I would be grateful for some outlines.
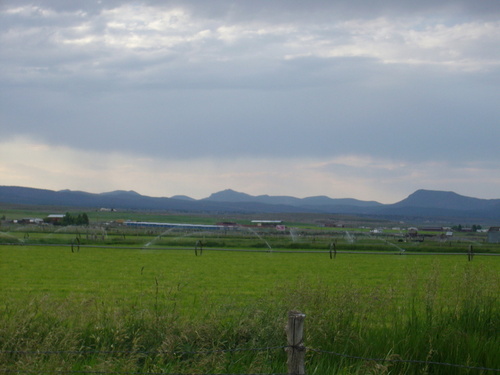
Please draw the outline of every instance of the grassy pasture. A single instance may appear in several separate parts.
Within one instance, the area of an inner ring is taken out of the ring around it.
[[[80,293],[109,298],[114,295],[133,299],[158,288],[170,290],[173,285],[182,290],[182,303],[187,306],[201,294],[218,299],[229,295],[234,302],[244,303],[247,297],[260,298],[278,285],[298,279],[325,283],[332,286],[346,284],[359,288],[398,285],[411,273],[420,273],[422,278],[435,268],[439,267],[444,287],[449,287],[449,282],[466,262],[466,257],[443,257],[400,255],[374,255],[340,254],[332,260],[327,253],[289,253],[283,254],[275,252],[258,253],[211,251],[206,248],[202,256],[195,256],[193,250],[162,250],[114,248],[82,248],[72,253],[69,247],[39,246],[1,246],[2,260],[1,264],[3,292],[38,295],[48,293],[57,298],[63,298]],[[476,256],[472,267],[482,264],[500,266],[499,260]]]
[[[339,254],[332,260],[327,253],[230,252],[211,250],[208,245],[201,256],[195,256],[192,245],[195,239],[225,241],[224,246],[244,248],[265,248],[261,240],[252,234],[222,238],[200,234],[159,238],[157,233],[117,233],[98,239],[81,234],[82,242],[110,244],[129,239],[127,246],[103,248],[82,248],[74,253],[69,246],[29,246],[49,240],[66,245],[75,238],[75,232],[68,229],[56,233],[30,233],[29,239],[21,238],[22,231],[7,234],[25,242],[24,246],[0,245],[0,370],[51,373],[69,371],[205,373],[286,373],[284,350],[229,352],[219,351],[235,348],[265,348],[285,345],[284,326],[287,311],[297,309],[306,313],[306,346],[338,353],[373,358],[426,360],[478,367],[499,368],[500,274],[500,257],[477,256],[470,263],[465,256]],[[487,371],[418,363],[398,363],[351,359],[312,351],[307,354],[308,374],[487,374]],[[313,236],[300,240],[303,248],[313,240],[324,249],[332,239]],[[395,250],[383,241],[366,239],[369,249]],[[8,351],[64,351],[53,355],[14,353]],[[338,246],[363,246],[361,239],[353,244],[339,236]],[[265,236],[274,248],[285,239]],[[174,239],[187,250],[170,250]],[[144,355],[139,352],[154,353],[158,351],[183,354]],[[201,356],[187,352],[212,351]],[[465,251],[467,244],[460,244],[459,249]]]

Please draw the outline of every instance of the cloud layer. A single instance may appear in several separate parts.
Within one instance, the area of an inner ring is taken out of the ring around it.
[[[153,195],[188,194],[205,196],[216,190],[229,187],[256,194],[326,195],[390,201],[401,198],[417,188],[437,188],[493,198],[500,190],[500,174],[498,89],[500,64],[500,6],[493,2],[461,1],[385,1],[369,5],[360,1],[345,2],[259,1],[146,1],[84,1],[4,1],[0,6],[0,66],[2,147],[11,151],[0,163],[0,175],[5,184],[64,186],[64,171],[82,169],[81,184],[100,190],[143,188]],[[38,160],[55,158],[55,153],[81,155],[61,166],[61,173],[51,172],[52,180],[15,173],[16,146],[40,145]],[[104,181],[97,167],[85,164],[90,155],[98,155],[94,163],[107,171]],[[205,185],[193,189],[193,180],[201,174]],[[338,161],[355,160],[363,167]],[[165,178],[153,182],[161,169]],[[123,162],[131,166],[128,170],[120,169]]]

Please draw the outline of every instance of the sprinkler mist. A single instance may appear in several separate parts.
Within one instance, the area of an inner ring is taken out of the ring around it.
[[[269,251],[271,251],[273,250],[269,243],[263,238],[255,231],[252,228],[240,226],[240,228],[242,228],[246,229],[252,233],[256,236],[262,241],[264,242],[267,247],[268,247]]]

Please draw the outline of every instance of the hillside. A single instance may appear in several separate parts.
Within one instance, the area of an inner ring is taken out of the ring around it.
[[[120,190],[98,194],[66,190],[56,191],[24,187],[0,186],[0,203],[11,204],[99,208],[103,207],[119,209],[150,210],[166,210],[178,212],[235,213],[304,213],[349,214],[396,218],[400,217],[486,219],[500,222],[500,199],[482,199],[463,196],[453,192],[425,190],[418,190],[401,201],[393,204],[383,204],[373,201],[363,201],[351,198],[330,198],[326,196],[319,196],[300,198],[289,196],[274,196],[264,195],[254,196],[229,189],[215,193],[206,198],[197,200],[181,194],[170,198],[145,196],[133,191]]]

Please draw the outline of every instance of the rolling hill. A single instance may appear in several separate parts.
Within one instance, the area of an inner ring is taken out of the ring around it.
[[[145,196],[133,191],[121,190],[97,194],[80,191],[63,190],[59,191],[13,186],[0,186],[0,203],[24,205],[42,205],[89,208],[99,208],[104,207],[122,209],[188,212],[223,213],[311,213],[349,214],[396,218],[400,217],[457,218],[500,220],[500,199],[482,199],[464,196],[453,192],[426,190],[418,190],[399,202],[392,204],[384,204],[373,201],[364,201],[351,198],[336,199],[325,196],[318,196],[303,198],[288,196],[251,195],[229,189],[214,193],[206,198],[198,200],[182,195],[171,197],[153,197]]]

